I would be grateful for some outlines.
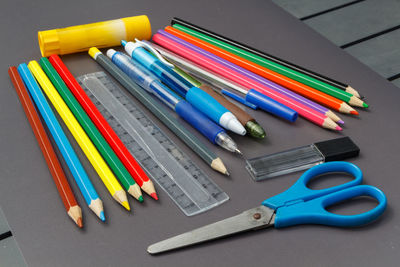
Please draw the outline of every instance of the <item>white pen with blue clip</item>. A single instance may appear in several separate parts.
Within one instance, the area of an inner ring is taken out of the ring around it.
[[[175,111],[181,117],[199,131],[213,143],[218,145],[231,152],[241,153],[238,149],[236,144],[223,128],[216,124],[196,109],[189,103],[183,99],[166,86],[161,83],[161,81],[137,62],[126,55],[122,53],[118,52],[113,49],[109,49],[106,54],[112,61],[116,65],[124,72],[135,82],[149,93],[153,94],[169,107]]]

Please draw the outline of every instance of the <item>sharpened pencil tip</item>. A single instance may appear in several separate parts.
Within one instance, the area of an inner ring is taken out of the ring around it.
[[[78,227],[82,228],[83,226],[82,218],[78,218],[77,223]]]
[[[344,121],[343,120],[339,120],[339,121],[336,122],[343,125],[344,123]]]
[[[123,201],[121,204],[126,210],[130,211],[131,210],[128,202],[127,201]]]
[[[105,219],[105,216],[104,211],[101,211],[99,215],[99,217],[104,223]]]
[[[238,149],[236,149],[235,152],[236,153],[242,156],[243,156],[243,153]]]
[[[155,192],[151,193],[150,195],[153,199],[158,200],[158,196],[157,195]]]
[[[334,128],[338,131],[342,131],[343,129],[339,126],[337,126]]]
[[[230,174],[226,169],[226,172],[224,174],[228,176],[230,176]]]
[[[364,102],[363,105],[364,108],[368,108],[370,106],[368,104]]]
[[[137,200],[142,203],[144,200],[143,196],[140,196]]]
[[[349,112],[351,113],[349,114],[355,115],[359,115],[358,111],[354,110]]]

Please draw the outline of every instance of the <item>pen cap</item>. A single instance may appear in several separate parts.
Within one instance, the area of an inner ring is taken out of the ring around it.
[[[325,162],[342,160],[348,158],[358,156],[360,150],[358,146],[348,137],[344,137],[325,141],[319,142],[314,144],[317,148],[323,155],[325,158]]]
[[[151,26],[148,17],[143,15],[112,20],[63,28],[44,31],[39,31],[38,34],[39,45],[43,58],[55,54],[67,54],[85,51],[92,47],[104,48],[119,45],[121,40],[134,40],[135,38],[148,40],[151,36]]]

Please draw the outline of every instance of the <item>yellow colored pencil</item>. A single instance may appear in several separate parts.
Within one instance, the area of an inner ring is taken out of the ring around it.
[[[34,60],[29,62],[28,67],[53,105],[64,122],[85,154],[91,163],[113,198],[128,210],[130,209],[126,194],[114,175],[99,153],[74,116],[55,88],[38,63]]]

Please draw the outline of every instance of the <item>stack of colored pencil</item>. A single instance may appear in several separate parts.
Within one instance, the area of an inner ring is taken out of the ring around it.
[[[339,112],[345,114],[360,115],[353,107],[367,108],[368,106],[364,101],[360,99],[357,91],[351,87],[288,62],[264,53],[215,33],[180,19],[174,18],[171,26],[167,26],[164,30],[159,30],[153,37],[154,47],[171,62],[188,71],[195,76],[200,77],[220,87],[225,88],[221,92],[243,103],[253,89],[294,110],[302,117],[322,127],[333,130],[343,130],[338,124],[344,124],[343,120],[332,111]]]
[[[130,207],[125,190],[140,202],[144,202],[141,189],[155,199],[158,199],[153,183],[103,117],[58,56],[54,55],[49,58],[40,58],[40,64],[36,61],[30,61],[28,65],[24,63],[20,64],[17,70],[15,66],[9,68],[9,73],[33,130],[44,155],[60,195],[68,214],[79,227],[83,227],[82,213],[47,135],[39,118],[40,114],[43,119],[72,174],[88,206],[104,222],[105,216],[102,202],[65,134],[62,129],[45,96],[49,99],[55,109],[85,154],[112,197],[129,211]]]

